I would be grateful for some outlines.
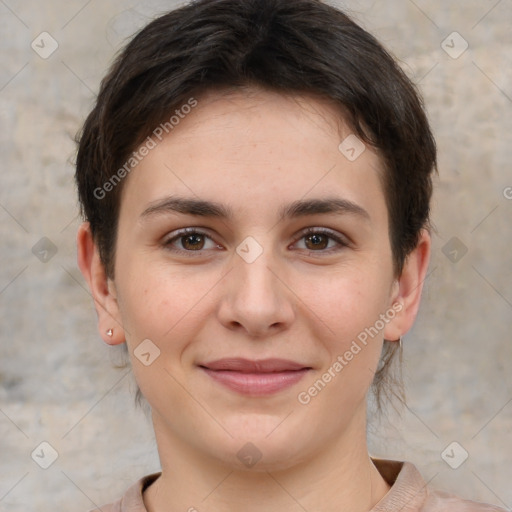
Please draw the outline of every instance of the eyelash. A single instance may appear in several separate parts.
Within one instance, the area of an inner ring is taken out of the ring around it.
[[[318,255],[317,253],[331,254],[349,246],[349,242],[345,238],[338,235],[334,232],[326,228],[314,228],[310,227],[302,231],[301,234],[294,243],[295,243],[310,235],[319,234],[324,235],[338,243],[339,247],[315,251],[306,249],[309,255]],[[179,230],[175,234],[175,235],[167,239],[164,243],[165,248],[170,251],[176,253],[185,254],[190,257],[201,256],[206,249],[196,250],[177,249],[172,247],[171,244],[175,241],[185,238],[191,235],[199,235],[213,240],[207,233],[197,228],[190,227]]]

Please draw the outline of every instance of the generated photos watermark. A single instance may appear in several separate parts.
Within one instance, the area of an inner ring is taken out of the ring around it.
[[[381,314],[372,326],[366,328],[357,335],[357,339],[353,340],[349,348],[342,355],[338,355],[335,361],[320,378],[315,381],[313,385],[306,390],[300,392],[297,396],[298,401],[303,405],[309,404],[312,398],[318,395],[326,386],[330,382],[350,363],[356,355],[360,353],[363,347],[367,345],[368,341],[378,335],[385,327],[403,308],[402,302],[396,302],[385,313]]]
[[[93,193],[96,199],[101,200],[119,184],[131,171],[131,170],[147,156],[151,150],[157,146],[157,142],[155,138],[162,142],[164,134],[168,134],[191,112],[193,108],[197,106],[199,101],[192,97],[178,109],[176,109],[174,114],[166,122],[162,123],[153,130],[152,135],[148,136],[138,149],[131,154],[122,167],[120,167],[102,186],[96,188]]]

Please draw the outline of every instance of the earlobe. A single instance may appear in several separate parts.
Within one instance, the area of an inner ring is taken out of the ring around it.
[[[417,315],[419,308],[423,286],[426,276],[430,258],[431,244],[431,240],[429,232],[425,229],[423,229],[416,247],[408,256],[404,265],[402,272],[395,285],[395,292],[392,299],[393,308],[397,313],[393,319],[386,326],[384,333],[384,338],[388,340],[397,340],[408,332],[413,324]]]
[[[101,261],[97,247],[93,239],[89,223],[85,222],[78,228],[77,239],[77,262],[82,274],[86,281],[93,297],[98,318],[98,327],[103,340],[110,345],[115,345],[125,342],[124,331],[123,327],[121,323],[121,318],[116,295],[112,292],[115,288],[113,283],[107,276],[103,265]]]

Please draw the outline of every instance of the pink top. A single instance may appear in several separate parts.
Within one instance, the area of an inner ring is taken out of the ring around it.
[[[453,494],[428,488],[424,480],[417,469],[412,463],[372,458],[375,465],[383,477],[391,487],[388,493],[368,512],[503,512],[507,512],[506,509],[491,505],[463,499]],[[143,490],[156,480],[162,473],[155,473],[143,477],[127,490],[123,497],[111,504],[100,506],[101,512],[147,512],[142,497]]]

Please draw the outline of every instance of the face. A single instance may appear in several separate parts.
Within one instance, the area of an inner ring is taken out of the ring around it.
[[[356,158],[358,146],[338,147],[351,132],[330,104],[307,96],[294,97],[256,90],[226,94],[212,93],[198,99],[198,104],[137,166],[126,179],[121,202],[115,262],[115,281],[107,283],[110,300],[105,308],[125,329],[116,342],[127,342],[137,383],[151,406],[157,438],[171,449],[181,447],[232,466],[244,467],[243,453],[261,456],[260,470],[284,468],[308,459],[334,443],[356,443],[365,441],[365,397],[379,360],[383,339],[399,338],[406,313],[407,291],[395,277],[388,231],[388,215],[381,179],[384,170],[379,156],[369,146]],[[265,367],[257,362],[276,358],[296,363]],[[254,362],[245,368],[236,358]],[[231,360],[217,366],[212,362],[227,358]]]

